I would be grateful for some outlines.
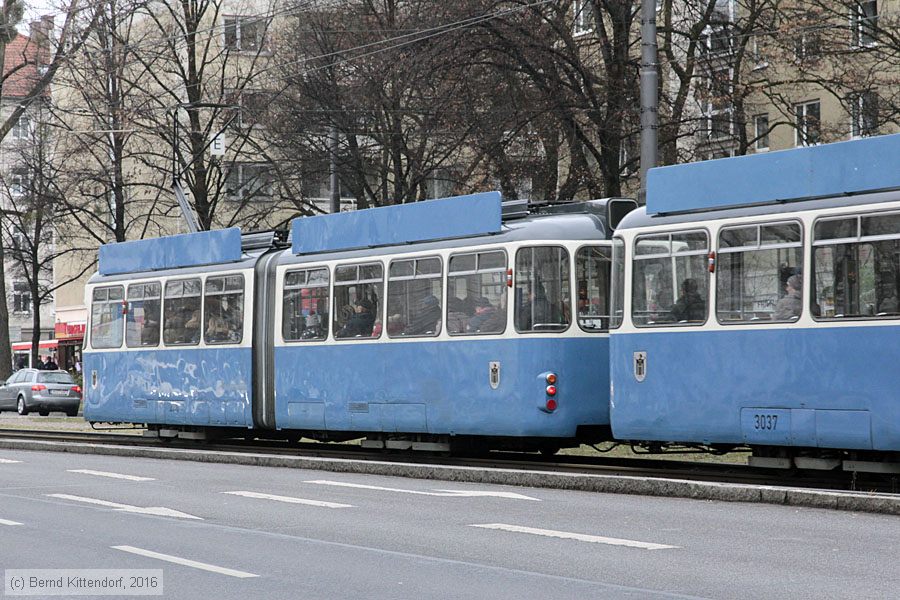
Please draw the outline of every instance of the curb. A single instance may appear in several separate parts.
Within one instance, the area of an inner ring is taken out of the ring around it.
[[[56,452],[189,461],[221,464],[302,469],[471,483],[492,484],[619,494],[685,498],[690,499],[757,503],[896,515],[900,515],[900,495],[832,491],[787,487],[693,481],[670,478],[646,478],[622,475],[601,475],[549,472],[545,471],[435,465],[311,457],[219,452],[189,449],[155,448],[4,439],[0,438],[0,449]]]

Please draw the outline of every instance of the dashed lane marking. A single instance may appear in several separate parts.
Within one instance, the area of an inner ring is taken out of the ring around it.
[[[303,483],[323,485],[392,492],[419,495],[442,497],[492,497],[536,501],[540,501],[539,499],[512,492],[488,491],[448,490],[425,491],[366,485],[335,481],[325,480],[310,480]]]
[[[9,520],[1,519],[0,520],[0,525],[11,526],[18,526],[23,524],[21,523]]]
[[[220,493],[257,499],[263,499],[282,502],[286,503],[308,505],[312,506],[328,508],[352,508],[352,505],[332,502],[314,500],[261,493],[249,491],[228,491]]]
[[[521,533],[586,542],[637,548],[649,550],[672,549],[680,548],[676,546],[630,540],[559,531],[527,527],[498,523],[491,524],[477,524],[469,525],[472,527]]]
[[[21,463],[21,461],[17,460],[8,459],[0,458],[0,464],[10,464]]]
[[[127,480],[132,481],[155,481],[154,478],[145,477],[100,471],[84,469],[77,469],[73,470],[68,470],[68,472],[98,476],[103,477]]]
[[[112,546],[111,548],[137,555],[203,570],[233,577],[240,578],[253,578],[258,577],[258,575],[246,572],[205,563],[152,551],[126,545]]]
[[[92,504],[112,508],[118,511],[139,514],[144,514],[189,519],[202,520],[202,518],[175,510],[164,507],[140,507],[97,499],[64,494],[46,494],[50,497]]]

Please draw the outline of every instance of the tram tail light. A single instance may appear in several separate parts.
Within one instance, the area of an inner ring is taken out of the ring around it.
[[[548,385],[546,389],[546,393],[547,395],[552,397],[556,395],[557,391],[557,389],[555,385]]]
[[[552,385],[556,384],[557,380],[557,375],[554,373],[548,373],[546,377],[546,381],[548,385]]]
[[[513,287],[513,269],[509,268],[506,273],[506,283],[509,288]]]
[[[714,273],[715,271],[716,259],[716,255],[715,251],[710,251],[708,255],[708,269],[710,273]]]
[[[41,384],[31,385],[31,390],[34,391],[43,391],[47,389],[48,388],[44,385]]]
[[[556,410],[558,405],[557,401],[553,398],[549,398],[546,403],[546,409],[551,412]]]

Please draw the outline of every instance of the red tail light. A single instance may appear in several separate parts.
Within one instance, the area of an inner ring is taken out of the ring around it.
[[[556,386],[552,385],[548,385],[546,389],[546,394],[551,397],[556,395],[557,391],[557,390]]]
[[[82,393],[82,390],[80,386],[76,385],[71,387],[71,391],[80,394]]]
[[[546,409],[551,412],[556,410],[558,405],[556,400],[553,398],[549,398],[546,403]]]
[[[548,373],[546,377],[546,382],[551,385],[556,384],[557,380],[557,375],[554,373]]]
[[[43,391],[47,389],[48,388],[44,385],[40,384],[36,384],[36,385],[31,386],[31,390],[34,391]]]

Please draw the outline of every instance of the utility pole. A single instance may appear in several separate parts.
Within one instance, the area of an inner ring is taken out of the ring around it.
[[[641,60],[640,83],[641,109],[641,147],[639,204],[646,205],[647,187],[647,171],[657,165],[658,155],[658,54],[656,24],[656,0],[641,0]]]

